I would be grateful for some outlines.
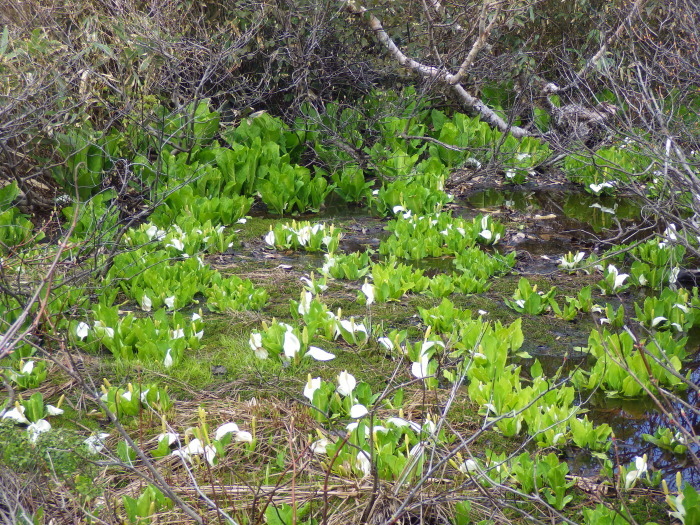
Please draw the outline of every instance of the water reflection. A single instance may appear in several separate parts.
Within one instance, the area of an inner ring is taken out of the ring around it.
[[[525,213],[536,212],[541,215],[555,214],[560,222],[558,230],[577,229],[598,233],[616,226],[618,222],[639,221],[641,208],[633,199],[602,196],[598,197],[582,192],[546,190],[511,190],[499,188],[483,190],[468,197],[465,202],[472,207],[481,209],[498,208]]]

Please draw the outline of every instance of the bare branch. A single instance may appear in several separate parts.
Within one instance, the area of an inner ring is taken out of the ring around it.
[[[438,80],[451,87],[468,107],[479,113],[486,122],[504,132],[509,132],[518,138],[533,135],[530,131],[520,127],[512,126],[479,99],[468,93],[460,83],[477,54],[483,47],[489,34],[493,27],[493,21],[481,31],[469,54],[463,63],[459,73],[455,76],[446,70],[424,64],[405,55],[385,30],[380,20],[366,9],[354,0],[341,0],[351,13],[365,17],[370,28],[375,34],[378,40],[383,44],[398,63],[422,76]],[[482,17],[486,13],[482,11]]]

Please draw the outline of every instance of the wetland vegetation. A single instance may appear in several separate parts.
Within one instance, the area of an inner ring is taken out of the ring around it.
[[[0,17],[0,454],[0,523],[193,523],[290,525],[563,523],[600,524],[700,523],[699,350],[700,163],[698,22],[692,2],[539,2],[520,0],[441,3],[275,2],[38,2],[16,0]]]

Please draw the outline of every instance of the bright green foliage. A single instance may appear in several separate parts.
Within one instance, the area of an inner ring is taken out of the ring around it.
[[[270,212],[281,215],[285,213],[299,214],[311,211],[318,212],[327,195],[333,190],[334,186],[329,184],[319,171],[312,180],[309,171],[306,167],[283,164],[279,168],[271,167],[266,179],[259,181],[257,185],[257,190],[263,202],[267,205]]]
[[[534,467],[537,465],[533,461],[529,453],[525,452],[513,459],[510,471],[513,478],[520,486],[521,490],[527,494],[537,493],[539,489],[543,486],[543,481]]]
[[[308,515],[311,508],[310,501],[305,504],[293,507],[286,503],[278,505],[271,503],[265,510],[265,523],[268,525],[314,525],[318,522],[314,520],[302,521],[294,521],[297,520],[302,520]]]
[[[445,255],[458,256],[476,244],[491,245],[497,243],[504,233],[505,229],[503,225],[491,219],[489,215],[479,216],[470,221],[459,217],[454,217],[448,213],[440,213],[421,216],[409,214],[401,215],[388,223],[386,228],[394,234],[382,242],[379,249],[380,254],[415,260],[431,257],[439,257]],[[463,261],[464,268],[473,261]]]
[[[419,181],[414,180],[410,181],[399,179],[380,188],[372,200],[372,207],[378,214],[385,216],[393,212],[394,214],[410,212],[414,214],[420,215],[440,212],[444,205],[452,199],[441,189],[427,187]]]
[[[560,462],[556,455],[551,453],[537,463],[538,474],[545,480],[548,486],[543,489],[543,491],[549,504],[553,506],[556,510],[561,510],[573,499],[573,495],[566,495],[567,490],[573,486],[574,481],[566,482],[566,476],[569,471],[568,465],[564,462]]]
[[[454,508],[454,512],[453,521],[454,525],[468,525],[472,523],[471,518],[471,504],[469,500],[463,500],[455,503]]]
[[[371,260],[369,251],[363,252],[355,252],[347,254],[342,254],[326,255],[324,264],[321,270],[321,273],[330,275],[336,279],[358,280],[365,276],[370,270],[370,266]]]
[[[419,260],[428,257],[439,257],[446,254],[457,254],[474,245],[476,240],[474,236],[471,221],[467,221],[461,218],[455,218],[445,212],[434,215],[417,216],[411,215],[407,217],[400,216],[388,223],[386,229],[392,232],[391,236],[382,242],[379,249],[380,254],[415,260]]]
[[[612,443],[608,439],[613,431],[609,425],[604,423],[600,425],[596,426],[588,420],[588,417],[584,415],[583,419],[576,417],[570,418],[569,423],[572,440],[579,448],[588,448],[592,451],[607,451]]]
[[[260,332],[252,332],[249,341],[249,345],[259,359],[266,359],[271,353],[274,357],[278,357],[286,364],[299,365],[304,357],[310,357],[319,361],[333,360],[335,356],[317,347],[311,346],[310,343],[315,334],[314,330],[327,328],[317,316],[327,313],[316,309],[312,311],[309,304],[307,315],[310,321],[308,326],[300,327],[292,327],[286,323],[280,322],[275,319],[269,324],[264,321]],[[339,334],[335,318],[331,318],[334,324],[332,328],[334,337]],[[302,301],[311,302],[304,298],[305,291],[302,295]]]
[[[624,283],[629,276],[630,275],[624,273],[620,273],[616,266],[609,264],[605,270],[603,279],[597,284],[603,295],[613,295],[622,292],[630,286],[629,283]]]
[[[417,378],[422,380],[426,389],[433,390],[438,386],[438,381],[436,375],[438,367],[438,362],[443,360],[445,349],[445,343],[439,338],[431,335],[431,330],[429,327],[425,333],[423,339],[412,343],[406,340],[403,350],[404,355],[412,362],[411,371],[412,375]]]
[[[287,154],[296,161],[300,144],[304,135],[304,131],[290,131],[281,119],[271,116],[263,111],[256,115],[242,119],[236,128],[224,131],[221,136],[233,147],[242,146],[253,148],[262,144],[277,144],[281,154]]]
[[[564,462],[560,462],[556,455],[552,453],[542,458],[537,458],[534,462],[528,453],[526,452],[512,459],[510,470],[512,477],[520,486],[523,492],[530,494],[542,492],[545,496],[549,504],[558,510],[562,510],[574,497],[566,494],[567,490],[573,486],[573,482],[567,482],[565,477],[568,472],[568,465]]]
[[[688,290],[680,289],[676,291],[666,287],[659,296],[646,297],[641,308],[636,301],[634,305],[636,316],[636,320],[649,329],[658,330],[672,330],[678,332],[688,332],[696,323],[696,311],[691,303]],[[694,293],[697,295],[697,288]]]
[[[7,372],[6,377],[20,389],[31,389],[39,387],[46,378],[47,374],[45,362],[41,360],[24,360],[18,357],[14,359],[13,367]]]
[[[636,259],[631,265],[630,276],[632,282],[640,286],[646,286],[653,289],[658,289],[663,285],[675,282],[679,270],[678,266],[685,256],[685,247],[681,245],[673,245],[662,242],[657,239],[652,239],[630,250],[630,255]]]
[[[335,185],[334,191],[347,203],[355,203],[359,204],[371,197],[371,191],[372,181],[366,181],[362,168],[354,166],[345,166],[341,170],[333,172],[332,179]]]
[[[540,447],[564,447],[574,431],[569,432],[569,421],[573,421],[580,408],[574,404],[575,396],[574,388],[569,386],[557,386],[542,375],[541,367],[537,361],[531,368],[532,384],[524,385],[520,378],[520,368],[508,363],[510,356],[518,351],[524,340],[519,319],[508,327],[465,318],[450,311],[449,304],[443,301],[440,309],[446,312],[439,316],[435,310],[431,317],[431,323],[435,324],[441,317],[456,324],[451,336],[457,340],[450,357],[465,359],[461,368],[469,381],[468,392],[470,399],[480,405],[485,415],[494,419],[496,428],[508,437],[518,435],[526,423],[527,433],[532,436]],[[584,420],[575,422],[578,443],[595,451],[605,451],[609,445],[607,440],[612,430],[606,425],[595,428]],[[452,382],[458,377],[455,372],[446,370],[442,373]]]
[[[17,208],[11,208],[0,211],[0,253],[4,254],[14,248],[24,244],[32,237],[33,231],[33,225],[26,216],[20,213]],[[35,240],[39,240],[43,237],[43,233],[39,233]]]
[[[532,286],[526,278],[519,279],[518,287],[513,296],[512,300],[505,300],[506,304],[511,308],[520,313],[525,313],[531,315],[540,315],[546,312],[555,304],[554,299],[557,289],[553,287],[546,293],[537,290],[537,285]]]
[[[700,525],[700,496],[695,488],[689,484],[683,484],[680,472],[676,473],[676,486],[683,487],[675,496],[670,493],[664,479],[663,484],[663,488],[666,495],[666,500],[672,510],[669,515],[677,519],[684,525]]]
[[[354,318],[346,319],[340,319],[338,316],[336,327],[336,337],[342,337],[345,342],[350,345],[363,346],[369,341],[369,333],[368,328],[364,322],[356,322]]]
[[[319,336],[329,341],[334,339],[338,334],[338,319],[319,298],[312,295],[307,291],[302,291],[300,297],[300,302],[290,300],[290,311],[293,319],[301,318],[306,325],[310,337]]]
[[[372,278],[374,285],[376,302],[397,301],[407,293],[420,293],[428,289],[431,280],[427,277],[423,276],[423,270],[415,270],[410,266],[399,263],[393,258],[384,263],[376,263],[372,265]]]
[[[207,300],[206,304],[209,310],[213,312],[232,312],[246,310],[260,310],[266,305],[269,297],[267,291],[263,288],[255,287],[249,279],[242,279],[238,276],[232,275],[228,277],[224,277],[218,272],[213,274],[208,286],[202,289],[202,291]]]
[[[231,247],[235,238],[234,234],[226,231],[224,225],[214,227],[211,222],[200,223],[192,217],[180,215],[175,223],[166,230],[162,230],[152,223],[146,223],[136,228],[130,228],[121,241],[129,248],[143,250],[137,255],[141,256],[149,252],[165,251],[172,256],[193,257],[203,253],[222,253]]]
[[[334,254],[337,250],[341,239],[343,235],[341,229],[336,229],[333,224],[318,223],[312,224],[307,221],[293,221],[289,223],[277,223],[264,237],[265,242],[270,246],[278,250],[303,249],[309,252],[325,251],[329,254]]]
[[[173,406],[166,389],[160,387],[156,384],[138,384],[134,385],[130,383],[124,388],[109,385],[105,379],[105,383],[101,388],[103,393],[102,400],[110,411],[118,417],[127,416],[137,416],[143,411],[148,412],[150,408],[160,414],[164,414]]]
[[[142,310],[148,311],[160,309],[169,298],[168,309],[179,309],[193,302],[194,296],[208,286],[213,275],[218,272],[201,262],[197,257],[176,261],[172,264],[168,264],[170,257],[167,251],[161,250],[145,255],[139,250],[119,255],[107,278],[117,284],[127,296],[137,301]]]
[[[682,361],[686,354],[685,350],[686,338],[675,342],[668,333],[660,332],[647,342],[642,341],[638,346],[628,332],[611,333],[606,330],[601,333],[594,329],[590,335],[587,351],[598,360],[588,373],[579,369],[572,375],[572,382],[578,388],[593,389],[601,386],[610,396],[637,397],[645,394],[645,388],[654,391],[656,383],[669,388],[683,388],[685,383],[675,375],[681,371]]]
[[[374,407],[379,395],[373,394],[367,383],[357,382],[350,375],[351,383],[347,383],[348,375],[343,371],[338,377],[338,387],[328,382],[310,378],[307,387],[316,381],[312,392],[305,390],[305,395],[309,396],[315,409],[312,413],[317,420],[331,426],[339,419],[350,416],[357,421],[349,429],[347,440],[338,439],[334,442],[324,438],[327,456],[335,459],[330,466],[332,471],[345,476],[353,474],[368,476],[374,466],[380,479],[402,483],[411,482],[421,475],[427,452],[425,442],[444,442],[444,431],[436,432],[434,423],[428,420],[421,425],[406,420],[401,417],[391,417],[385,420],[374,419],[372,428],[365,417]],[[392,401],[385,403],[389,406],[401,406],[403,392],[397,392]],[[368,438],[372,434],[371,449]]]
[[[622,514],[615,510],[609,508],[602,504],[598,504],[594,509],[584,509],[583,511],[586,525],[627,525],[629,522]]]
[[[46,405],[43,398],[43,394],[38,392],[31,395],[30,398],[21,402],[24,409],[24,415],[30,422],[34,423],[50,415],[49,409],[49,405]]]
[[[688,449],[686,445],[686,438],[681,433],[677,431],[674,433],[671,429],[666,427],[667,428],[657,428],[653,435],[643,433],[642,437],[644,440],[672,453],[678,455],[685,455]]]
[[[431,327],[433,331],[439,334],[450,334],[454,329],[458,321],[470,321],[472,318],[472,312],[469,310],[462,310],[455,307],[453,302],[446,298],[437,306],[431,309],[417,308],[424,324]]]
[[[592,288],[590,285],[580,289],[577,297],[565,297],[566,304],[562,310],[555,301],[550,302],[552,309],[556,316],[568,321],[575,319],[578,313],[581,312],[586,313],[591,312],[594,306],[592,298]],[[619,312],[624,314],[624,308]]]
[[[438,274],[430,280],[429,288],[426,293],[432,297],[441,298],[447,297],[454,293],[456,288],[454,280],[452,277],[446,274]],[[462,293],[474,293],[471,288],[465,285],[465,287],[470,290]],[[484,283],[484,286],[480,287],[482,291],[487,288],[486,283]]]
[[[567,156],[564,162],[564,168],[571,180],[583,184],[586,190],[598,195],[605,192],[613,192],[615,187],[619,183],[630,182],[636,173],[649,173],[653,162],[647,155],[643,155],[630,145],[626,145],[619,147],[614,146],[597,150],[592,162],[587,156],[575,154]]]
[[[197,250],[210,243],[221,248],[227,243],[223,235],[223,228],[214,230],[206,225],[206,230],[196,230],[193,235],[186,236],[176,225],[174,233],[166,234],[152,225],[134,232],[127,239],[127,243],[141,242],[146,237],[155,239],[167,248],[149,252],[153,245],[120,254],[115,258],[106,280],[118,285],[127,296],[135,300],[143,311],[157,310],[163,306],[170,310],[180,309],[193,303],[197,294],[205,294],[207,305],[212,311],[231,311],[260,308],[266,304],[268,296],[263,289],[255,288],[250,280],[243,280],[236,276],[225,278],[216,270],[203,263],[198,255],[189,256],[188,252],[196,254]],[[185,258],[170,263],[171,258],[184,253]]]
[[[186,320],[178,311],[169,316],[162,308],[146,318],[136,318],[132,312],[120,318],[118,308],[97,304],[93,309],[92,314],[93,324],[86,327],[75,321],[70,332],[74,342],[87,350],[96,351],[103,347],[107,348],[116,358],[128,360],[136,358],[152,362],[160,362],[167,368],[179,362],[187,349],[198,349],[203,332],[201,316],[194,314],[191,320]]]
[[[279,162],[279,146],[275,143],[266,143],[264,147],[258,138],[256,142],[250,146],[234,146],[230,148],[216,148],[212,150],[218,170],[197,179],[194,183],[199,192],[208,195],[225,195],[229,196],[238,195],[250,196],[254,194],[257,183],[259,177],[263,176],[261,162],[268,165]]]
[[[481,121],[478,117],[470,118],[463,114],[455,113],[451,121],[440,111],[434,110],[431,114],[436,137],[440,141],[446,144],[476,151],[485,149],[500,137],[501,133],[493,129],[486,123]],[[429,149],[431,156],[440,158],[442,162],[451,167],[458,166],[463,163],[469,151],[455,151],[436,145],[431,144]],[[485,155],[482,160],[487,160]]]
[[[163,509],[168,509],[173,507],[173,502],[169,498],[165,497],[161,491],[153,485],[148,485],[137,500],[127,495],[122,496],[122,500],[128,521],[132,525],[147,525],[151,523],[151,517]]]
[[[370,385],[362,381],[356,382],[349,393],[332,383],[325,381],[321,381],[313,391],[312,400],[312,404],[316,410],[312,412],[315,418],[320,422],[327,422],[349,417],[353,406],[359,404],[370,410],[378,396],[372,394]],[[343,375],[342,372],[339,377]]]
[[[207,223],[228,226],[234,224],[247,214],[253,202],[253,198],[235,195],[230,197],[223,194],[219,196],[200,196],[195,193],[195,188],[190,185],[186,185],[167,196],[164,203],[157,209],[151,218],[153,222],[161,227],[165,227],[174,222],[182,222],[185,218],[190,218],[192,223],[206,224]]]
[[[497,253],[491,255],[478,248],[474,247],[462,251],[456,255],[453,264],[458,272],[465,276],[469,275],[481,280],[485,280],[491,277],[505,275],[509,273],[515,263],[516,252],[514,251],[504,256]]]
[[[77,203],[71,206],[66,207],[61,210],[65,218],[68,225],[75,221],[75,227],[73,231],[73,238],[79,240],[92,236],[99,235],[101,241],[106,242],[110,241],[114,235],[115,231],[115,227],[118,219],[118,210],[110,204],[115,195],[114,191],[110,189],[104,192],[95,195],[87,200],[83,203]]]
[[[14,247],[25,243],[32,237],[33,225],[29,219],[16,208],[12,206],[13,201],[19,196],[19,190],[16,181],[1,188],[0,189],[0,254],[5,254]],[[41,240],[45,235],[41,232],[36,235],[35,241]]]
[[[523,386],[520,380],[520,367],[507,366],[498,372],[492,366],[485,367],[484,357],[488,360],[500,346],[497,341],[485,338],[479,353],[475,355],[473,364],[467,372],[471,380],[468,391],[471,399],[483,407],[486,414],[491,413],[497,419],[496,426],[505,436],[515,436],[521,432],[523,423],[527,423],[527,433],[535,438],[540,447],[563,446],[567,443],[567,419],[578,413],[578,407],[573,405],[575,393],[572,387],[553,388],[549,381],[540,376],[534,379],[531,386]],[[488,379],[491,374],[495,379]]]
[[[467,311],[463,314],[457,313],[455,317],[457,321],[453,329],[454,349],[451,357],[467,359],[471,359],[475,362],[470,366],[470,375],[484,382],[494,379],[506,368],[506,364],[511,353],[515,354],[523,344],[524,338],[522,331],[520,318],[507,327],[498,322],[493,323],[485,321],[481,318],[475,319],[463,319]]]
[[[606,324],[613,328],[622,328],[625,324],[625,308],[621,303],[617,309],[610,303],[606,303],[604,308],[598,305],[593,306],[592,311],[598,313],[603,313],[605,316],[598,320],[602,324]]]
[[[384,144],[378,142],[370,149],[370,154],[374,159],[379,171],[384,177],[392,179],[399,177],[406,177],[412,173],[420,159],[421,151],[410,153],[402,147],[394,148],[388,150]]]

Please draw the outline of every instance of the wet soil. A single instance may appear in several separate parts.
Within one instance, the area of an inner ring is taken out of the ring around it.
[[[639,206],[632,199],[597,197],[586,193],[557,174],[544,175],[530,183],[515,187],[493,182],[504,178],[465,171],[449,182],[456,199],[447,206],[454,214],[470,218],[487,212],[506,225],[508,233],[498,246],[501,251],[517,251],[518,257],[513,278],[511,290],[521,275],[533,279],[547,277],[560,288],[578,288],[585,284],[586,276],[570,276],[558,270],[558,258],[569,252],[602,252],[613,243],[628,242],[635,237],[628,232],[640,231],[640,235],[647,234]],[[685,459],[674,456],[644,441],[641,436],[668,424],[651,401],[623,401],[596,394],[590,401],[589,417],[597,423],[608,423],[614,430],[614,461],[628,465],[637,456],[647,454],[654,469],[661,470],[671,487],[677,471],[683,471],[684,479],[700,487],[699,471]],[[588,365],[588,356],[578,349],[586,346],[592,321],[560,322],[547,318],[549,335],[557,344],[543,343],[527,332],[528,323],[524,320],[525,340],[524,348],[532,357],[521,362],[526,365],[538,358],[546,374],[567,373]],[[384,229],[388,220],[372,216],[365,207],[327,206],[321,213],[297,218],[299,220],[328,221],[342,227],[345,233],[340,249],[346,253],[377,249],[381,240],[390,234]],[[323,265],[323,254],[285,253],[271,252],[260,238],[245,241],[241,251],[234,256],[222,256],[235,266],[234,258],[262,261],[285,270],[305,271]],[[585,451],[575,450],[568,458],[573,474],[595,479],[601,462]],[[451,259],[436,259],[415,263],[432,275],[453,270]],[[599,298],[601,302],[610,301],[625,304],[629,315],[633,315],[632,303],[639,298],[628,292],[617,299]],[[697,365],[689,364],[700,380],[700,358]],[[700,341],[699,332],[689,348],[698,348]],[[696,407],[698,400],[691,395],[685,400]],[[491,299],[502,302],[502,296],[486,293]],[[259,209],[255,215],[273,219]]]

